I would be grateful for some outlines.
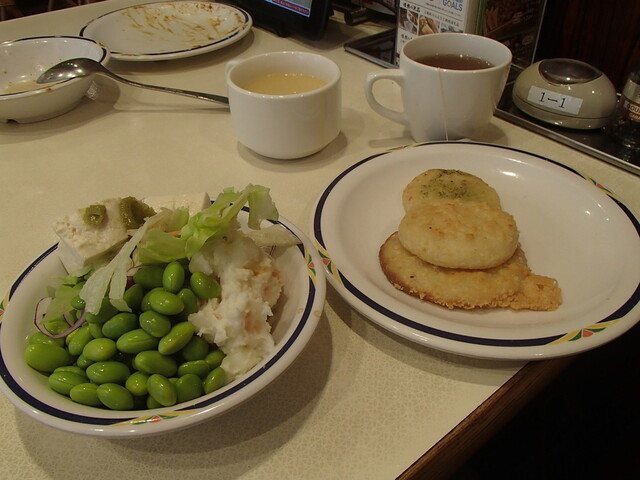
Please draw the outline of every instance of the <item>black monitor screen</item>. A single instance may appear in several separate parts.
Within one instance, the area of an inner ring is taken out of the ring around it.
[[[286,36],[294,33],[312,39],[318,39],[323,35],[329,17],[332,11],[331,0],[228,0],[228,3],[234,4],[247,11],[251,15],[255,25],[271,30],[282,36]]]
[[[312,0],[265,0],[268,2],[304,16],[308,18],[311,14]]]

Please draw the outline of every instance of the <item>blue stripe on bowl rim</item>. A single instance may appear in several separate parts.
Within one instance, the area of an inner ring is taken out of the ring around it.
[[[265,365],[227,390],[195,404],[173,409],[170,406],[168,412],[188,412],[205,408],[231,396],[261,377],[277,364],[280,360],[290,349],[304,330],[313,313],[313,306],[317,293],[313,277],[307,264],[308,286],[309,290],[300,321],[289,338],[268,361]],[[129,422],[138,418],[148,410],[132,411],[137,414],[133,416],[103,418],[74,414],[51,406],[41,401],[24,390],[8,370],[0,348],[0,376],[11,391],[25,403],[31,407],[50,416],[71,422],[92,425],[112,425]],[[8,300],[14,295],[21,283],[39,264],[56,250],[58,244],[55,244],[35,259],[18,277],[9,290]],[[305,247],[303,243],[296,245],[306,265],[306,256]],[[294,235],[299,238],[290,228],[278,221],[269,221],[272,223],[281,225]],[[0,320],[0,334],[2,327],[2,323]],[[243,211],[249,211],[244,206]],[[162,415],[163,411],[157,414]]]
[[[549,336],[535,338],[499,339],[459,334],[425,325],[391,311],[363,293],[336,267],[336,272],[345,289],[364,304],[381,314],[402,325],[423,333],[458,342],[487,346],[506,347],[530,347],[550,344],[569,334],[570,332]],[[340,181],[350,173],[362,165],[379,157],[391,154],[401,149],[443,144],[452,144],[449,142],[427,142],[394,149],[370,156],[352,165],[335,178],[325,189],[318,200],[313,219],[313,232],[316,242],[330,255],[324,240],[321,225],[322,211],[327,200],[332,191]],[[454,144],[477,145],[512,151],[534,157],[553,164],[594,183],[598,185],[594,180],[586,177],[570,167],[548,158],[516,148],[490,144],[459,141]],[[614,312],[602,320],[598,321],[595,325],[623,318],[640,302],[640,283],[631,296]],[[640,238],[640,223],[628,207],[618,200],[606,189],[602,189],[628,217]]]

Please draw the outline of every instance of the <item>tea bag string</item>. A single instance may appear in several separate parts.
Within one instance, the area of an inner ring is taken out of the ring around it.
[[[447,113],[445,96],[444,87],[442,79],[442,68],[436,66],[438,73],[438,78],[440,91],[441,105],[442,118],[444,125],[445,135],[445,139],[448,143],[449,140],[448,131],[448,125],[446,111]]]

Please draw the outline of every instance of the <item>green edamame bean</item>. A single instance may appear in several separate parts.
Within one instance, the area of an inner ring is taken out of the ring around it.
[[[54,370],[54,373],[62,372],[66,372],[73,373],[77,375],[79,375],[85,378],[85,383],[87,380],[86,373],[84,369],[76,365],[70,365],[66,366],[63,366],[59,367]]]
[[[133,396],[126,388],[121,385],[114,383],[106,383],[99,385],[96,391],[99,401],[111,410],[131,410],[134,405]]]
[[[195,334],[189,341],[182,349],[180,353],[185,361],[203,360],[209,352],[209,343],[203,338]]]
[[[134,406],[133,407],[134,410],[143,410],[147,408],[146,403],[146,402],[148,395],[138,396],[133,395]]]
[[[163,405],[156,401],[152,396],[148,395],[146,398],[146,405],[147,409],[152,409],[161,408],[164,406]]]
[[[88,368],[91,364],[96,363],[92,360],[90,360],[86,358],[82,355],[81,355],[77,357],[76,361],[76,365],[81,368],[84,369]]]
[[[185,274],[184,267],[177,261],[170,262],[164,269],[162,281],[162,285],[165,290],[172,293],[178,293],[184,284],[185,278]]]
[[[76,328],[66,335],[66,337],[64,337],[65,342],[65,346],[69,347],[68,346],[70,342],[77,333],[79,329],[80,328]]]
[[[111,359],[116,354],[117,350],[115,341],[105,337],[100,338],[96,338],[87,343],[82,351],[82,355],[87,359],[99,362]]]
[[[151,306],[149,302],[149,299],[152,292],[158,290],[162,290],[162,287],[157,287],[145,293],[141,302],[140,306],[140,310],[144,312],[145,311],[151,310]]]
[[[85,300],[84,300],[78,295],[77,295],[70,300],[70,304],[74,309],[78,310],[82,310],[85,308],[86,304]]]
[[[101,402],[98,397],[97,393],[98,385],[91,383],[87,382],[76,385],[72,387],[69,393],[70,398],[75,402],[85,405],[90,406],[98,407],[103,406]]]
[[[197,312],[198,308],[198,301],[196,296],[193,291],[189,288],[182,288],[176,295],[183,301],[184,307],[182,314],[186,317],[190,314]]]
[[[195,332],[194,326],[189,321],[184,321],[174,325],[168,333],[160,339],[158,346],[158,351],[165,355],[171,355],[181,350],[192,338]]]
[[[117,339],[116,344],[118,350],[124,353],[136,354],[146,350],[156,349],[159,343],[159,339],[152,336],[142,329],[138,328],[125,333]]]
[[[93,339],[88,325],[84,325],[72,332],[73,335],[69,341],[67,348],[70,354],[76,356],[81,354],[86,344]]]
[[[126,365],[131,370],[136,370],[133,366],[133,359],[135,358],[135,354],[123,353],[124,352],[117,351],[113,358],[111,360],[120,362]]]
[[[157,402],[163,406],[170,406],[175,404],[177,400],[177,393],[176,388],[172,382],[170,382],[168,378],[159,374],[152,374],[147,381],[147,388],[150,396]]]
[[[174,376],[178,369],[176,361],[171,356],[162,354],[156,350],[147,350],[137,354],[133,362],[134,368],[142,372],[150,375],[155,374],[160,374],[169,377]]]
[[[89,327],[89,330],[93,338],[99,338],[104,337],[102,330],[102,325],[97,323],[90,323],[86,325]]]
[[[177,393],[177,403],[182,403],[199,397],[204,393],[202,379],[196,375],[192,374],[187,374],[181,377],[174,383]]]
[[[126,333],[139,327],[138,318],[134,313],[124,312],[120,312],[109,319],[102,326],[102,332],[104,336],[113,340],[117,340],[121,336]]]
[[[47,331],[53,335],[57,335],[69,328],[68,322],[62,318],[56,318],[45,322],[44,326]]]
[[[221,349],[217,349],[213,350],[206,355],[205,360],[208,364],[211,370],[212,370],[220,366],[225,356]]]
[[[48,376],[48,384],[51,389],[60,394],[67,396],[69,396],[71,389],[75,386],[87,382],[87,378],[83,375],[79,375],[75,373],[56,370]]]
[[[209,373],[203,382],[203,388],[206,395],[220,388],[225,385],[226,381],[226,372],[220,367],[218,367],[209,372]]]
[[[123,295],[123,299],[132,310],[136,310],[139,309],[142,299],[144,295],[144,287],[139,284],[135,283],[125,291]]]
[[[131,373],[129,368],[124,363],[113,361],[102,361],[100,362],[96,362],[87,367],[86,374],[90,381],[99,385],[106,383],[117,383],[123,386]]]
[[[28,344],[33,344],[37,343],[46,344],[62,347],[66,346],[65,345],[65,339],[61,337],[59,338],[54,338],[50,337],[39,331],[37,331],[28,337]]]
[[[198,376],[201,380],[205,379],[208,374],[210,370],[209,364],[204,360],[195,360],[182,363],[178,368],[177,373],[179,377],[189,374],[194,374]]]
[[[102,301],[99,311],[95,314],[91,313],[86,313],[85,318],[88,323],[92,323],[103,324],[114,315],[119,312],[111,303],[109,299],[105,297]]]
[[[190,280],[190,284],[191,288],[197,297],[206,300],[220,296],[221,288],[218,282],[213,278],[201,272],[196,272],[191,275]]]
[[[147,289],[152,289],[158,287],[162,287],[162,281],[164,269],[164,266],[156,265],[149,265],[141,268],[134,273],[133,278],[134,282]]]
[[[184,307],[184,304],[180,298],[175,294],[162,289],[158,289],[150,292],[148,300],[152,310],[165,315],[175,315],[183,311]]]
[[[168,333],[171,329],[172,325],[170,318],[153,310],[147,310],[149,311],[142,312],[139,317],[139,323],[141,328],[152,336],[158,338],[162,337]]]
[[[57,368],[61,366],[71,365],[74,361],[74,357],[64,348],[54,345],[39,343],[28,345],[24,352],[24,357],[27,364],[31,367],[39,371],[48,373],[53,371]]]
[[[131,374],[127,379],[125,383],[125,387],[135,396],[143,396],[148,394],[147,383],[149,375],[139,371],[138,371]]]

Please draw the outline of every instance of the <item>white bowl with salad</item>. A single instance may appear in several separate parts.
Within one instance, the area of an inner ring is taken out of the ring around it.
[[[0,309],[0,389],[16,407],[28,415],[55,428],[76,433],[113,438],[154,435],[188,427],[212,419],[250,399],[281,374],[299,356],[315,330],[324,305],[325,279],[318,253],[308,238],[295,225],[279,217],[266,187],[250,185],[240,191],[226,189],[211,203],[205,194],[171,197],[110,199],[78,209],[53,224],[60,241],[38,256],[14,282]]]

